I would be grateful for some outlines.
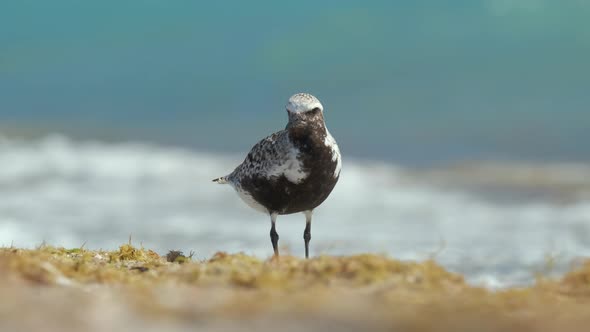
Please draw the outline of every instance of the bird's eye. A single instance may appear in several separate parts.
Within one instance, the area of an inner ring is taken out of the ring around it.
[[[311,110],[314,112],[318,112],[321,110],[319,109],[321,108],[317,107]]]

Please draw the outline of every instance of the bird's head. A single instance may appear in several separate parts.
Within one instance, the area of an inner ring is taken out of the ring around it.
[[[318,120],[323,121],[323,106],[317,98],[310,94],[306,93],[298,93],[290,97],[286,107],[289,118],[289,122],[308,121],[314,121]]]

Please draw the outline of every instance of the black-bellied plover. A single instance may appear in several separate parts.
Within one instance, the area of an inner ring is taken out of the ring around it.
[[[305,256],[309,258],[309,244],[311,237],[311,225],[312,213],[329,195],[339,179],[341,168],[341,156],[337,143],[326,128],[323,113],[323,107],[319,100],[310,94],[299,93],[292,96],[287,103],[288,123],[285,129],[263,139],[252,148],[244,161],[229,175],[212,180],[221,184],[228,183],[235,189],[244,202],[253,208],[270,215],[271,221],[270,236],[275,256],[279,256],[278,243],[279,237],[275,227],[277,216],[303,212],[306,218],[306,224],[304,232]]]

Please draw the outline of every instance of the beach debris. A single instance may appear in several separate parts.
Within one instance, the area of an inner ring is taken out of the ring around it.
[[[193,258],[194,252],[191,251],[188,256],[185,256],[182,251],[175,250],[171,250],[167,253],[166,258],[167,262],[177,263],[182,264],[188,262]]]

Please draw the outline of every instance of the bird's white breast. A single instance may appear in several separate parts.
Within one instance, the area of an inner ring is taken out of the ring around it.
[[[339,148],[335,140],[326,128],[326,136],[324,142],[325,146],[331,149],[332,159],[332,161],[336,162],[336,167],[334,171],[334,178],[336,178],[340,175],[342,164],[341,160],[341,156]]]

